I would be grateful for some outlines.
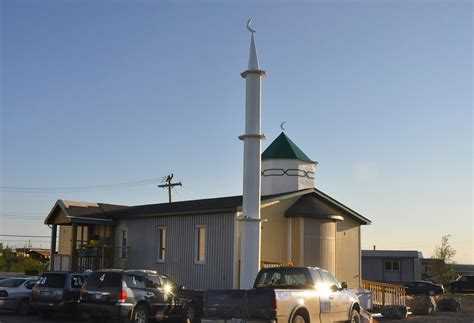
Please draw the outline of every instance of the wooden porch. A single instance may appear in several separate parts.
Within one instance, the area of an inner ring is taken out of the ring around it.
[[[399,285],[366,280],[362,280],[362,287],[372,293],[372,303],[374,309],[378,309],[386,305],[406,305],[405,303],[406,287]]]

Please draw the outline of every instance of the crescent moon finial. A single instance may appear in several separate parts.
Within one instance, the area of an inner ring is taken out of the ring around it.
[[[280,126],[281,130],[283,131],[287,130],[284,128],[284,125],[286,122],[287,121],[283,121]]]
[[[253,17],[250,17],[247,22],[247,28],[251,33],[255,33],[256,32],[255,30],[251,28],[251,24],[253,19]]]

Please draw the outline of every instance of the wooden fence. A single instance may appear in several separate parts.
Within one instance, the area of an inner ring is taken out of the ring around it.
[[[363,288],[372,292],[372,299],[374,308],[379,308],[385,305],[406,305],[405,302],[406,287],[398,285],[379,282],[366,280],[362,280]]]

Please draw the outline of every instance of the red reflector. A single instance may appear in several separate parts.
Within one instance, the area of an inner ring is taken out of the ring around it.
[[[121,302],[122,303],[126,301],[127,295],[126,291],[120,291],[119,294],[118,302]]]

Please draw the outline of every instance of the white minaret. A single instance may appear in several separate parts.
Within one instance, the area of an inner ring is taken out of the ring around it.
[[[265,139],[265,135],[261,134],[261,80],[266,75],[266,71],[260,70],[258,60],[254,36],[254,31],[250,26],[252,18],[250,18],[246,26],[252,34],[251,39],[248,69],[240,75],[246,79],[246,101],[245,124],[245,134],[239,137],[244,143],[243,199],[243,215],[241,219],[241,242],[240,283],[240,288],[248,289],[252,287],[257,273],[260,269],[261,226],[260,222],[261,172],[261,141]]]

